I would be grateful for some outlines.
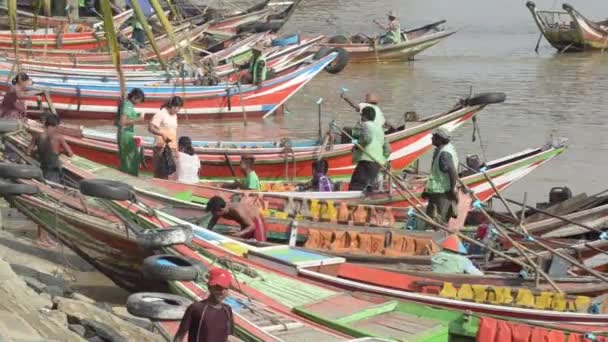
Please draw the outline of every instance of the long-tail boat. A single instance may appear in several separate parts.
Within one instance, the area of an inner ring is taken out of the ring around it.
[[[517,299],[511,298],[512,306],[502,306],[508,302],[504,297],[489,299],[492,304],[478,304],[478,293],[473,293],[473,287],[464,285],[457,289],[445,284],[438,294],[419,294],[394,289],[397,283],[382,287],[350,280],[352,273],[338,274],[339,267],[345,265],[342,260],[308,252],[297,257],[274,250],[250,251],[255,261],[236,256],[216,243],[218,237],[206,233],[202,235],[200,229],[195,232],[193,244],[162,248],[165,253],[187,257],[205,267],[227,267],[235,277],[233,285],[242,295],[231,292],[229,302],[234,299],[236,322],[241,334],[266,335],[266,340],[311,333],[318,338],[340,337],[334,331],[357,337],[402,338],[413,337],[420,341],[430,341],[458,331],[448,325],[466,323],[471,318],[461,316],[465,310],[484,311],[503,317],[517,317],[554,323],[552,319],[568,323],[571,329],[580,329],[584,332],[595,331],[592,324],[604,322],[608,319],[605,314],[589,314],[563,310],[580,310],[589,304],[590,298],[581,296],[573,297],[561,296],[545,291],[536,295],[524,289],[517,290]],[[47,185],[35,182],[25,182],[39,187],[40,195],[9,196],[9,201],[57,237],[90,259],[82,250],[87,241],[77,226],[67,224],[70,220],[64,218],[66,211],[58,212],[58,206],[75,209],[86,215],[118,218],[125,223],[125,232],[115,231],[129,238],[128,231],[136,221],[142,228],[157,225],[161,227],[172,219],[160,213],[149,216],[142,214],[142,203],[109,203],[108,210],[102,205],[95,205],[96,200],[86,199],[66,189],[52,189]],[[192,281],[170,281],[170,289],[192,299],[202,298],[206,292],[202,284]],[[248,319],[254,318],[259,310],[280,320],[294,322],[277,332],[258,322],[253,324]],[[417,329],[399,328],[390,333],[380,330],[381,322],[389,317],[401,324],[417,325]],[[416,305],[429,300],[441,307],[451,307],[462,312],[454,312]],[[51,208],[48,219],[27,208],[46,205]],[[114,227],[109,226],[104,230],[89,231],[99,234],[94,241],[103,246],[107,240],[103,235]],[[402,302],[373,296],[374,291],[393,298],[405,297],[409,302]],[[350,317],[355,311],[376,309],[362,316]],[[133,221],[125,218],[125,214],[130,212],[140,219]],[[124,264],[125,255],[112,259],[115,263]],[[309,318],[325,327],[312,325],[300,317]],[[474,326],[465,336],[475,336],[478,329]],[[555,297],[552,304],[543,304],[548,295]],[[350,288],[367,292],[371,295],[351,293]],[[521,308],[531,303],[537,309]],[[65,197],[72,197],[70,204],[65,204]],[[342,307],[341,311],[328,310],[332,307]],[[132,255],[132,250],[126,249],[122,252]],[[502,293],[515,290],[500,288]],[[554,310],[541,309],[548,305]],[[369,329],[362,328],[363,321]],[[422,319],[424,324],[415,324]]]
[[[444,20],[411,30],[402,32],[406,38],[401,43],[395,44],[380,44],[376,38],[355,36],[350,39],[337,40],[336,38],[330,38],[325,42],[320,45],[332,48],[341,48],[347,51],[349,56],[349,61],[356,63],[391,62],[406,61],[412,59],[415,55],[435,45],[441,41],[457,32],[456,30],[446,30],[439,28],[446,20]]]
[[[302,66],[291,72],[267,80],[259,86],[231,84],[214,86],[201,86],[149,85],[140,87],[146,95],[146,101],[142,106],[138,106],[137,111],[150,115],[154,113],[172,96],[179,95],[184,99],[184,106],[179,115],[190,119],[242,117],[244,111],[252,117],[270,115],[335,59],[337,54],[333,53],[325,57]],[[47,87],[56,109],[64,117],[70,117],[82,119],[115,119],[118,102],[120,87],[111,85],[76,85],[70,84],[37,82],[36,86]],[[0,89],[7,90],[10,85],[9,81],[0,82]],[[36,102],[27,103],[35,106]]]
[[[242,153],[247,153],[256,156],[256,172],[261,179],[293,179],[300,178],[308,180],[312,175],[311,163],[321,156],[329,163],[329,175],[333,177],[349,177],[355,167],[352,161],[351,153],[353,146],[351,142],[324,144],[318,140],[303,140],[301,141],[278,141],[258,142],[236,141],[225,142],[219,141],[206,141],[194,142],[195,151],[203,164],[200,173],[200,177],[224,179],[237,176],[231,174],[229,165],[236,170]],[[393,170],[402,170],[431,148],[431,131],[440,126],[452,131],[472,118],[489,104],[504,101],[504,94],[496,101],[484,102],[479,100],[491,98],[484,96],[463,99],[451,110],[412,122],[408,122],[394,133],[388,134],[387,138],[391,145],[392,152],[389,158]],[[66,139],[77,154],[84,155],[92,160],[117,167],[119,163],[118,152],[115,133],[106,134],[90,129],[65,130]],[[148,161],[151,157],[152,139],[144,137],[144,155]],[[231,106],[233,111],[241,110],[236,103]],[[231,96],[233,102],[238,100],[238,96]],[[496,100],[495,93],[490,97]],[[115,100],[112,105],[116,105]]]
[[[608,48],[608,20],[595,22],[588,19],[568,4],[563,4],[564,11],[539,11],[533,1],[529,1],[525,4],[530,11],[541,33],[550,44],[560,52],[578,52],[588,50],[603,50]]]

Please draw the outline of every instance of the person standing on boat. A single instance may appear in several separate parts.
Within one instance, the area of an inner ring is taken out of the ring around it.
[[[31,90],[29,91],[26,89],[32,85],[32,81],[26,73],[20,72],[12,79],[11,83],[12,85],[8,92],[4,96],[0,108],[0,118],[5,119],[18,119],[20,120],[25,119],[27,112],[25,103],[26,99],[33,96],[40,95],[41,91],[39,90]]]
[[[351,99],[346,96],[345,92],[341,92],[341,98],[346,102],[354,109],[360,114],[365,107],[371,107],[374,109],[376,116],[373,122],[383,129],[386,122],[384,115],[382,111],[379,106],[379,97],[377,93],[371,92],[366,94],[364,102],[356,104]]]
[[[139,172],[139,167],[141,163],[141,156],[135,142],[134,125],[137,123],[144,122],[144,115],[136,112],[134,107],[138,104],[143,103],[145,98],[143,91],[139,88],[134,88],[129,93],[126,100],[122,103],[118,117],[118,128],[117,137],[120,162],[120,170],[137,177]]]
[[[361,126],[358,140],[353,140],[354,145],[358,143],[363,149],[363,152],[355,145],[353,155],[353,162],[356,163],[356,167],[351,178],[349,186],[349,191],[354,191],[363,190],[373,185],[379,173],[380,168],[380,164],[385,165],[387,156],[384,146],[385,140],[383,129],[374,123],[376,113],[373,107],[364,107],[361,113]]]
[[[169,173],[168,162],[164,156],[165,146],[171,150],[173,159],[177,159],[177,147],[176,142],[178,123],[177,114],[185,104],[180,96],[173,96],[167,101],[153,117],[149,124],[148,131],[155,136],[155,145],[153,151],[153,167],[154,177],[163,179],[167,179],[172,172]]]
[[[214,195],[207,204],[206,210],[213,215],[211,220],[208,225],[207,229],[213,230],[219,219],[222,218],[237,222],[241,227],[241,231],[230,235],[248,239],[252,238],[263,243],[267,238],[266,226],[261,212],[259,208],[253,205],[245,203],[234,203],[226,204],[223,198]]]
[[[234,323],[233,314],[230,306],[224,303],[224,301],[228,295],[232,281],[232,277],[229,271],[219,268],[214,268],[209,271],[207,285],[209,294],[207,298],[201,301],[191,304],[186,310],[173,341],[174,342],[182,342],[187,332],[189,342],[224,342],[233,340],[231,337],[234,333]]]
[[[252,49],[252,57],[246,65],[248,66],[248,73],[243,78],[243,83],[251,84],[259,86],[263,82],[267,79],[267,66],[266,59],[263,55],[264,46],[262,42],[257,42]]]
[[[428,200],[426,212],[428,215],[440,224],[447,224],[450,218],[457,216],[457,211],[458,195],[456,187],[458,179],[458,168],[459,162],[458,155],[454,147],[450,141],[451,137],[449,132],[443,128],[437,128],[432,135],[432,143],[435,147],[431,167],[430,175],[427,181],[425,190],[421,196]]]
[[[178,145],[178,155],[176,169],[176,176],[175,178],[178,182],[188,184],[197,184],[199,181],[200,160],[193,149],[191,138],[187,136],[183,136],[179,138]]]
[[[470,259],[465,256],[467,254],[467,250],[457,235],[453,234],[448,236],[440,243],[441,251],[432,256],[431,260],[433,272],[440,273],[464,274],[479,275],[483,275],[483,272],[476,267]]]
[[[376,20],[372,21],[382,29],[387,32],[379,38],[379,42],[383,45],[394,44],[398,44],[402,42],[402,33],[400,28],[400,24],[394,11],[390,11],[387,15],[388,15],[388,22],[386,25]]]

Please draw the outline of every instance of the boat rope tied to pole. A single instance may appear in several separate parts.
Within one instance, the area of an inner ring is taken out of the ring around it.
[[[533,242],[536,241],[534,237],[529,235],[526,235],[525,240],[525,241],[529,242]]]
[[[472,208],[478,209],[482,209],[483,207],[483,203],[481,201],[477,200],[475,200],[472,205],[474,207]]]
[[[599,237],[601,241],[602,240],[608,240],[608,232],[602,232]]]

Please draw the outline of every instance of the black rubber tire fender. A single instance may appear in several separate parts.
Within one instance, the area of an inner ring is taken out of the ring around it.
[[[349,59],[349,55],[347,51],[342,48],[322,47],[314,54],[313,59],[317,60],[322,58],[334,52],[338,54],[334,60],[330,64],[325,67],[325,71],[332,74],[336,74],[340,72],[347,66]]]
[[[153,320],[180,320],[182,319],[187,308],[193,302],[189,299],[181,296],[170,294],[151,292],[141,292],[132,294],[128,297],[126,307],[128,312],[134,316],[146,318]]]
[[[144,278],[153,280],[166,281],[178,280],[183,281],[194,281],[198,279],[201,268],[196,266],[192,261],[182,256],[165,254],[161,254],[148,257],[144,259],[142,271]],[[169,262],[169,265],[164,264]]]
[[[466,99],[464,101],[465,105],[471,106],[480,105],[486,105],[500,103],[504,102],[506,99],[506,94],[502,92],[489,92],[487,93],[482,93]]]
[[[42,179],[42,172],[40,168],[32,165],[17,164],[7,163],[0,163],[0,178],[17,179]]]
[[[39,193],[39,188],[33,185],[29,184],[21,184],[5,183],[0,185],[0,196],[4,197],[9,196],[30,195],[34,195]]]
[[[0,123],[0,134],[4,134],[14,132],[20,129],[21,127],[21,123],[17,120],[1,120]]]
[[[349,43],[349,39],[346,36],[342,35],[338,35],[331,37],[328,41],[328,43],[333,44],[347,44]]]
[[[122,201],[135,199],[133,188],[129,185],[121,182],[103,179],[85,179],[80,182],[80,192],[85,195],[105,199]]]
[[[160,229],[148,229],[139,234],[137,238],[138,243],[143,247],[147,249],[153,249],[180,244],[186,244],[192,242],[192,228],[187,225],[178,225]]]

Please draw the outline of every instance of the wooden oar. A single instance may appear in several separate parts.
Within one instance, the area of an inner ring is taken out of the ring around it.
[[[230,171],[232,175],[232,176],[236,178],[236,174],[234,169],[232,165],[228,156],[227,152],[225,152],[223,153],[228,167],[229,167]]]

